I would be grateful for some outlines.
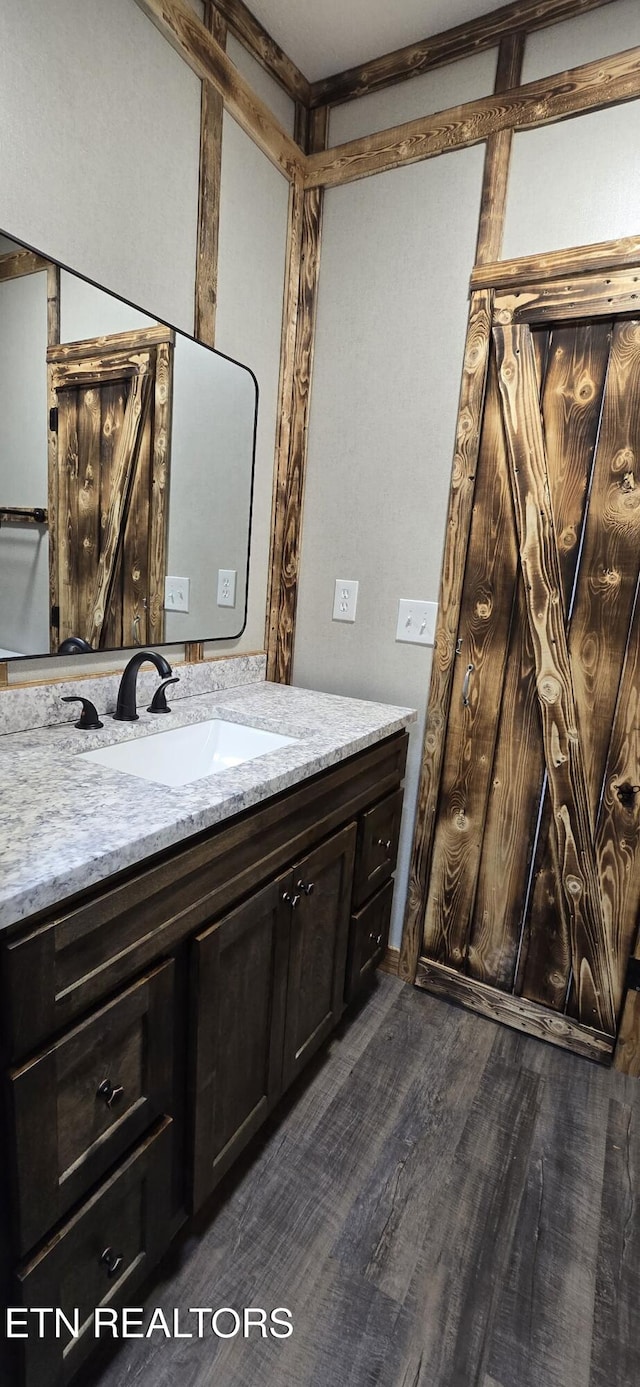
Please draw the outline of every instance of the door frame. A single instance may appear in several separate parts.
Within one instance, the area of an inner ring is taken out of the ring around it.
[[[478,1011],[596,1059],[607,1060],[613,1051],[611,1037],[515,996],[496,994],[496,990],[420,956],[453,678],[457,637],[471,524],[493,328],[513,323],[531,325],[585,318],[612,317],[625,313],[640,313],[640,259],[636,243],[620,265],[620,243],[611,243],[609,263],[605,246],[577,248],[540,257],[538,271],[531,258],[477,267],[471,278],[470,307],[459,407],[431,676],[424,735],[408,895],[399,967],[400,978],[443,996],[453,998]]]

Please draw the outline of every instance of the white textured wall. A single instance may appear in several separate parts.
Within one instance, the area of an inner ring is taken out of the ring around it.
[[[336,107],[332,110],[330,118],[330,144],[335,145],[465,102],[490,94],[494,88],[497,54],[497,48],[473,56]]]
[[[40,0],[3,0],[0,9],[0,227],[176,325],[192,331],[198,196],[200,82],[132,0],[59,0],[43,5]]]
[[[289,191],[288,183],[231,117],[225,114],[223,132],[216,347],[252,368],[259,383],[259,397],[248,614],[244,636],[229,648],[247,650],[263,650],[268,574],[272,494]]]
[[[407,878],[431,650],[395,641],[398,598],[437,599],[467,316],[467,284],[474,257],[484,152],[477,147],[367,179],[326,193],[294,670],[295,683],[330,691],[414,706],[419,710],[420,724],[412,733],[392,942],[399,943]],[[360,585],[356,624],[332,622],[334,578],[358,578]]]
[[[528,132],[515,135],[508,192],[503,252],[505,259],[611,239],[640,233],[640,181],[637,176],[640,141],[640,100]]]
[[[640,5],[637,0],[612,0],[612,2],[579,17],[537,32],[527,38],[523,66],[522,81],[529,82],[601,58],[640,44]]]

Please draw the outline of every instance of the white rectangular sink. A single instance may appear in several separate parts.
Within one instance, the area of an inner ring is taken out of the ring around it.
[[[154,783],[174,787],[186,785],[294,743],[297,739],[220,719],[215,719],[140,737],[101,749],[80,754],[80,759],[118,770]]]

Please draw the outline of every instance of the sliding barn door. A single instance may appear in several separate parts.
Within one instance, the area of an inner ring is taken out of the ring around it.
[[[599,316],[587,322],[525,322],[506,312],[495,316],[472,519],[418,980],[495,1016],[586,1053],[608,1054],[613,1048],[629,953],[635,937],[640,896],[640,613],[637,599],[640,556],[640,322]]]
[[[55,646],[69,636],[80,636],[98,650],[161,642],[164,634],[164,582],[166,555],[172,333],[163,327],[68,344],[49,349],[50,399],[55,401],[50,424],[56,435],[54,466],[49,488],[50,530],[52,546],[52,624]]]

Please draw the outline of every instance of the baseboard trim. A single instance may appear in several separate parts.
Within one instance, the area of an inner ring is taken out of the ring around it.
[[[458,1003],[486,1017],[603,1064],[610,1064],[615,1042],[614,1038],[559,1014],[554,1014],[538,1004],[522,998],[500,993],[494,988],[458,973],[444,965],[422,958],[417,965],[416,986],[445,999]]]
[[[392,946],[388,946],[384,955],[378,966],[378,970],[394,976],[398,976],[400,955],[400,950]]]

